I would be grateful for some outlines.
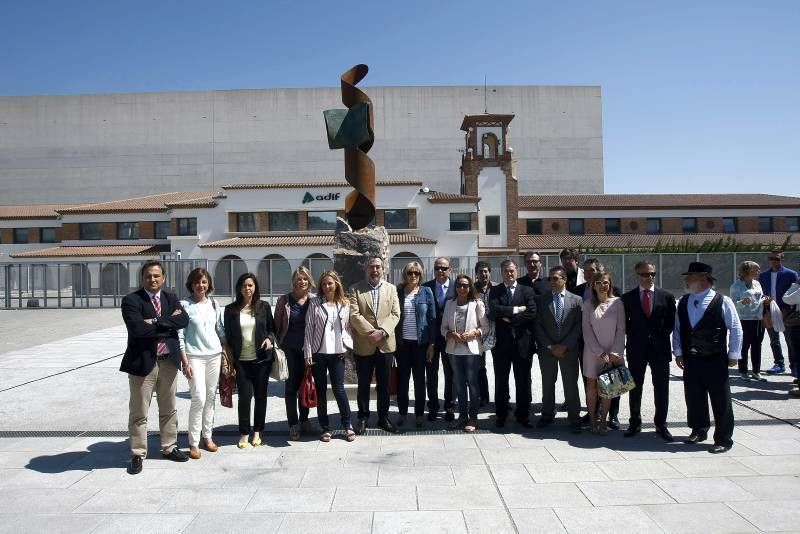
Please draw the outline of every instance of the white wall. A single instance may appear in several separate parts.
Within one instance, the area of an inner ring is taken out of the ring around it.
[[[481,198],[479,205],[479,243],[481,247],[506,247],[507,243],[506,183],[506,178],[500,167],[484,167],[478,177],[478,194]],[[500,235],[486,235],[485,221],[486,215],[500,215]]]

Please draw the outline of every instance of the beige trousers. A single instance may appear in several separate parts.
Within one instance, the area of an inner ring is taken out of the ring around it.
[[[152,371],[146,377],[129,375],[130,396],[129,409],[129,437],[132,456],[147,457],[147,417],[153,393],[156,392],[159,414],[159,423],[162,454],[169,454],[176,447],[177,437],[177,412],[176,408],[177,376],[177,369],[169,359],[157,361]]]

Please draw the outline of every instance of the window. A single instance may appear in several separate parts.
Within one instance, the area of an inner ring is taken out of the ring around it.
[[[256,220],[255,213],[249,212],[251,213],[237,213],[237,232],[256,232],[257,230]]]
[[[574,235],[580,235],[584,233],[584,219],[569,219],[569,234]]]
[[[269,214],[269,227],[270,231],[295,231],[299,229],[299,223],[298,212],[273,212]]]
[[[185,236],[193,236],[197,235],[197,218],[177,218],[176,221],[177,231],[178,235]]]
[[[796,232],[800,231],[799,224],[799,220],[800,218],[796,216],[786,217],[786,231],[791,232]]]
[[[123,223],[117,223],[117,239],[124,240],[139,239],[139,227],[138,223],[125,222]]]
[[[682,218],[682,229],[683,233],[697,233],[697,218]]]
[[[410,228],[409,215],[409,209],[386,209],[384,212],[384,226],[388,229],[405,229]]]
[[[79,236],[80,240],[99,240],[102,238],[101,233],[101,228],[100,223],[79,223]]]
[[[16,244],[25,244],[29,243],[29,228],[15,228],[13,232],[13,242]]]
[[[471,230],[471,213],[450,213],[450,231],[467,231]]]
[[[542,219],[526,219],[526,234],[531,235],[542,235]]]
[[[646,234],[660,234],[662,230],[662,222],[660,218],[648,218],[646,221]]]
[[[723,233],[737,233],[738,229],[737,219],[733,217],[727,217],[723,219]]]
[[[308,230],[335,230],[336,226],[336,217],[337,215],[335,211],[322,211],[318,212],[308,212]]]
[[[763,217],[758,217],[758,232],[765,233],[773,232],[773,221],[772,217],[767,216]]]
[[[485,216],[485,229],[486,235],[500,235],[500,216],[495,215]]]
[[[605,221],[605,234],[621,234],[621,223],[619,218],[606,218]]]
[[[40,229],[40,243],[56,243],[56,228],[47,227]]]
[[[169,234],[171,229],[171,225],[170,221],[158,221],[154,223],[154,239],[166,239]]]

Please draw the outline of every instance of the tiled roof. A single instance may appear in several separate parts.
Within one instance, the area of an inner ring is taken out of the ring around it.
[[[231,184],[222,186],[222,190],[237,190],[260,189],[296,189],[309,188],[332,187],[351,187],[346,181],[322,181],[320,182],[290,183],[247,184]],[[375,182],[377,186],[422,186],[422,182],[414,180],[387,180]]]
[[[480,201],[482,197],[442,192],[433,192],[428,197],[428,201],[432,203],[465,203],[470,202],[475,203]]]
[[[334,235],[295,235],[293,236],[269,236],[247,237],[237,237],[201,244],[199,248],[225,248],[248,247],[288,247],[311,246],[333,246],[334,240]],[[436,240],[422,236],[411,234],[389,234],[390,244],[436,244]]]
[[[219,204],[216,200],[219,196],[212,196],[209,193],[209,196],[195,199],[184,200],[175,202],[166,202],[165,205],[168,208],[211,208],[215,207]]]
[[[540,235],[519,235],[519,248],[533,250],[559,250],[565,248],[622,248],[626,247],[645,248],[650,248],[660,245],[689,243],[698,245],[708,241],[714,241],[730,239],[743,244],[782,244],[788,236],[792,236],[792,241],[800,244],[800,233],[755,233],[741,234],[697,233],[695,234],[659,234],[655,235],[641,234],[594,234],[576,235],[562,234]]]
[[[0,220],[42,219],[57,219],[59,215],[57,210],[69,208],[75,206],[74,204],[40,204],[36,205],[0,205]]]
[[[564,194],[560,195],[528,195],[519,197],[519,209],[558,210],[597,209],[646,209],[717,208],[789,207],[800,208],[800,198],[796,197],[762,194],[614,194]]]
[[[168,212],[168,205],[186,202],[206,202],[216,195],[211,192],[174,192],[169,193],[101,203],[87,204],[59,210],[62,215],[108,213],[153,212]]]
[[[16,258],[61,258],[107,256],[134,256],[157,257],[162,252],[168,252],[170,249],[169,245],[111,245],[107,246],[62,246],[23,252],[12,253],[10,256]]]

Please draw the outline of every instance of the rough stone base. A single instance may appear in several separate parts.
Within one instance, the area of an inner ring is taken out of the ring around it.
[[[389,236],[384,226],[372,226],[353,231],[344,219],[338,217],[334,241],[333,255],[334,259],[334,269],[340,276],[346,290],[355,283],[365,279],[364,264],[367,257],[376,256],[383,258],[384,266],[388,266],[389,250]]]

